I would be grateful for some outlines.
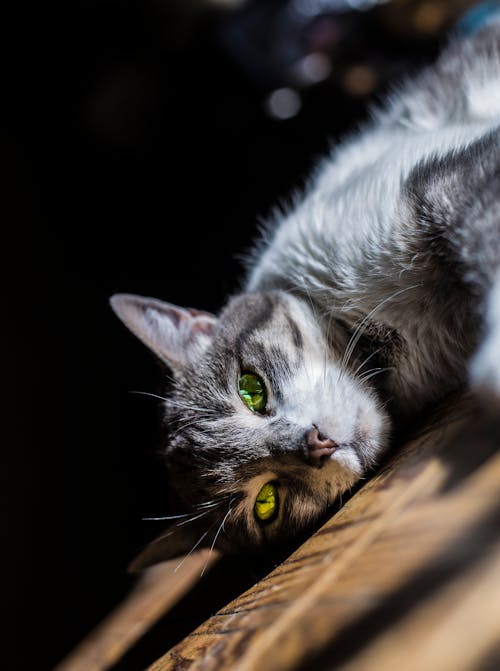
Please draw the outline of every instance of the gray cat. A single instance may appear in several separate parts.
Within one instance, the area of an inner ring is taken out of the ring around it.
[[[110,301],[117,316],[173,371],[174,383],[164,404],[168,436],[165,455],[172,482],[185,510],[141,558],[145,564],[206,545],[228,551],[255,549],[296,536],[312,526],[343,493],[372,471],[387,450],[391,431],[453,390],[469,385],[499,411],[500,400],[500,23],[495,23],[470,38],[452,41],[436,63],[393,93],[383,109],[374,110],[371,122],[340,146],[320,164],[294,206],[270,223],[252,258],[244,291],[232,297],[219,316],[137,296],[116,294]]]

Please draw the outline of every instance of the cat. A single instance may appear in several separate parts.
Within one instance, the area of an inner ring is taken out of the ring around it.
[[[467,386],[500,410],[500,22],[493,23],[469,38],[452,38],[435,63],[394,90],[366,123],[323,159],[291,206],[275,215],[255,245],[243,290],[231,296],[219,315],[128,294],[113,295],[110,304],[117,315],[167,366],[175,380],[163,402],[167,434],[165,456],[172,486],[177,492],[183,511],[141,557],[138,567],[206,546],[228,552],[257,551],[297,536],[313,526],[344,493],[370,474],[387,452],[393,432],[449,393]]]

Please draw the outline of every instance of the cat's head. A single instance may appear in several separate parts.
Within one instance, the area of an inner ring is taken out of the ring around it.
[[[178,519],[164,536],[146,552],[145,563],[189,551],[196,544],[220,547],[224,551],[256,549],[296,536],[319,520],[338,497],[365,475],[387,444],[388,419],[372,389],[340,364],[349,340],[341,327],[326,330],[307,303],[286,293],[276,292],[241,294],[230,301],[219,317],[197,310],[180,308],[157,300],[130,295],[115,295],[110,302],[119,318],[171,369],[174,380],[164,405],[168,437],[165,453],[172,484],[182,501],[186,516]]]

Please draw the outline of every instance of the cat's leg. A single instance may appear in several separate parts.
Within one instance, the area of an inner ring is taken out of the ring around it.
[[[472,385],[485,402],[496,407],[500,410],[500,270],[493,288],[488,298],[486,308],[485,330],[486,334],[471,362],[470,371]]]
[[[500,405],[500,132],[498,128],[461,150],[456,150],[441,158],[434,158],[416,167],[404,187],[408,218],[404,225],[409,243],[407,253],[416,263],[419,272],[423,272],[426,278],[432,277],[431,283],[451,308],[451,314],[458,313],[457,307],[465,307],[458,321],[466,320],[465,329],[456,328],[462,340],[473,334],[470,342],[474,352],[470,361],[469,372],[472,384],[485,397]]]

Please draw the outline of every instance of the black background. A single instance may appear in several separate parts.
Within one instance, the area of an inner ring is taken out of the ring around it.
[[[331,80],[305,89],[300,115],[282,122],[269,117],[263,105],[271,83],[246,70],[223,41],[221,15],[215,12],[186,13],[154,0],[119,2],[93,0],[55,12],[50,18],[32,15],[29,30],[18,16],[18,32],[10,77],[15,105],[6,129],[1,169],[4,219],[2,253],[4,325],[1,336],[4,371],[2,378],[3,429],[2,506],[4,605],[14,631],[8,638],[14,661],[1,668],[49,670],[123,597],[132,583],[125,567],[136,551],[161,530],[141,517],[164,514],[167,500],[155,400],[129,393],[133,390],[163,393],[163,374],[145,348],[130,335],[111,312],[107,299],[115,292],[133,292],[216,312],[243,279],[241,256],[248,252],[260,219],[268,215],[272,206],[301,184],[330,141],[340,137],[366,115],[367,97],[352,98]],[[217,572],[158,629],[158,642],[122,663],[121,670],[141,668],[255,577],[259,569],[242,565]],[[379,23],[372,23],[357,49],[383,52],[398,74],[434,53],[435,42],[413,44],[386,33]]]

